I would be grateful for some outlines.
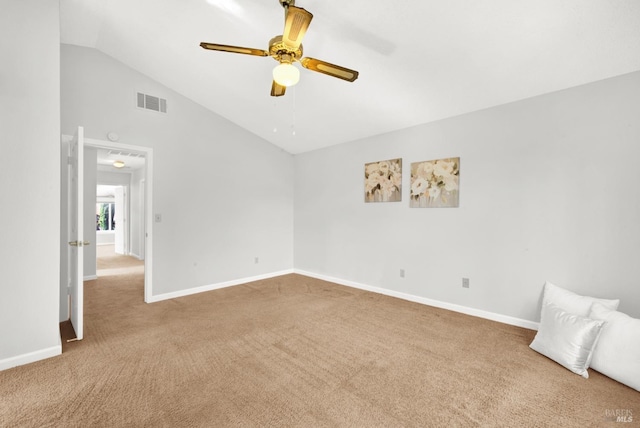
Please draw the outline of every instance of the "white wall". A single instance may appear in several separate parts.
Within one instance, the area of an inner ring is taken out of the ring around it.
[[[129,172],[115,172],[111,171],[97,170],[97,183],[103,185],[128,186],[131,184],[131,180],[132,174]]]
[[[538,321],[539,297],[545,279],[583,294],[622,299],[620,310],[640,317],[640,193],[636,188],[640,180],[640,72],[375,137],[295,156],[295,269],[532,321]],[[461,156],[460,208],[418,209],[408,207],[410,163],[453,156]],[[364,163],[399,157],[403,159],[403,202],[368,204],[363,203]],[[470,289],[461,288],[461,277],[470,277]],[[400,278],[399,270],[406,269],[406,278]]]
[[[96,233],[96,241],[98,246],[101,245],[114,245],[115,243],[115,232],[113,231],[100,231]]]
[[[293,264],[293,157],[267,142],[105,55],[92,49],[61,45],[62,133],[71,133],[76,126],[84,125],[86,137],[103,140],[110,130],[120,135],[119,143],[150,147],[154,150],[153,194],[154,212],[162,215],[162,222],[153,224],[153,294],[157,295],[291,269]],[[134,105],[136,90],[168,99],[168,114],[137,109]],[[254,264],[254,257],[259,257],[260,263]]]
[[[4,162],[0,172],[0,191],[3,201],[3,208],[0,212],[0,288],[2,295],[0,300],[0,370],[57,354],[61,351],[58,320],[59,261],[60,249],[59,221],[60,192],[59,187],[60,164],[59,21],[58,2],[35,0],[27,2],[1,0],[0,6],[0,56],[3,60],[0,68],[0,138]]]

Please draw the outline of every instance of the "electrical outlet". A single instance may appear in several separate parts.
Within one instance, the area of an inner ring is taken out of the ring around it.
[[[254,259],[254,263],[257,264],[259,263],[259,257],[255,257]]]
[[[462,287],[465,288],[469,288],[469,278],[462,278]]]
[[[404,278],[405,276],[405,271],[404,269],[400,269],[400,272],[399,273],[401,278]]]

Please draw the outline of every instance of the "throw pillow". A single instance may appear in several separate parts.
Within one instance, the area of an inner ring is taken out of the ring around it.
[[[565,311],[552,303],[543,304],[539,329],[530,347],[534,350],[558,363],[571,371],[588,379],[588,368],[593,350],[600,334],[604,321],[591,319]]]
[[[543,299],[543,308],[546,303],[551,303],[570,313],[586,317],[588,317],[591,306],[595,302],[599,303],[612,310],[617,310],[619,303],[618,299],[612,300],[602,299],[586,296],[582,296],[555,285],[547,281],[544,286]]]
[[[635,319],[623,313],[611,310],[600,304],[594,303],[590,314],[590,318],[606,321],[592,358],[591,367],[596,370],[615,380],[640,391],[640,319]]]

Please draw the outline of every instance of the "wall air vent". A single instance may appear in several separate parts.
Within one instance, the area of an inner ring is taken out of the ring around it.
[[[167,100],[154,96],[137,92],[137,107],[139,108],[151,110],[158,112],[165,113],[167,112]]]

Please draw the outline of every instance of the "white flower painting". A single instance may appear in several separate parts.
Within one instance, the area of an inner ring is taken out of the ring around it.
[[[459,177],[460,157],[419,162],[411,164],[411,174],[410,181],[411,185],[410,194],[410,207],[415,208],[446,207],[459,207]]]
[[[394,159],[365,164],[365,202],[396,202],[401,201],[402,193],[402,158]]]

